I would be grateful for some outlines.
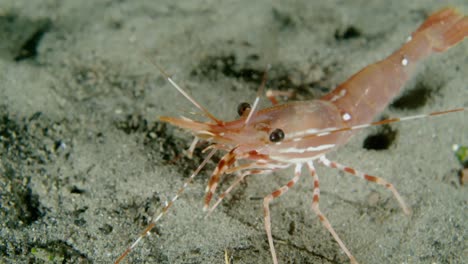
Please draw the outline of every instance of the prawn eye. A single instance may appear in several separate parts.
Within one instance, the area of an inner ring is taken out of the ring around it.
[[[269,140],[272,142],[279,142],[283,140],[285,136],[284,131],[278,128],[271,132],[269,136]]]
[[[239,104],[237,108],[237,113],[238,111],[239,116],[242,116],[246,111],[251,109],[251,105],[250,104],[246,102],[243,102]]]

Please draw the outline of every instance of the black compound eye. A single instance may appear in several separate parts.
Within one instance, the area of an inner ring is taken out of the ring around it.
[[[278,128],[271,132],[269,136],[269,140],[272,142],[279,142],[283,140],[285,136],[284,131]]]
[[[251,105],[250,104],[246,102],[243,102],[239,104],[237,108],[237,113],[238,111],[239,116],[242,116],[246,111],[251,109]]]

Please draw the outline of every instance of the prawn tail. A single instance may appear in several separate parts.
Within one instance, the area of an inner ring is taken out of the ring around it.
[[[412,34],[413,39],[418,34],[423,33],[429,39],[434,52],[442,52],[462,41],[466,37],[468,36],[468,17],[464,15],[454,8],[450,7],[441,10],[429,16],[425,22]]]

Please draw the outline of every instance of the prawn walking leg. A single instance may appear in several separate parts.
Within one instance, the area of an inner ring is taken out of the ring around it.
[[[205,202],[203,210],[205,211],[209,209],[209,204],[217,187],[221,175],[225,173],[226,168],[227,168],[235,162],[235,157],[233,154],[234,149],[224,156],[218,164],[216,168],[213,172],[208,183],[206,190]]]
[[[312,209],[316,214],[321,222],[325,227],[331,234],[337,242],[348,257],[352,264],[356,264],[358,263],[354,257],[347,248],[343,242],[339,237],[324,214],[320,211],[319,206],[320,192],[319,183],[319,179],[315,169],[312,161],[308,161],[307,164],[309,170],[314,180]]]
[[[273,171],[269,170],[251,170],[243,173],[237,177],[236,181],[231,184],[222,194],[220,194],[217,200],[213,206],[209,209],[207,216],[209,216],[216,208],[229,193],[240,183],[248,176],[254,175],[257,174],[269,174]]]
[[[288,191],[299,179],[301,175],[302,164],[296,164],[295,171],[295,176],[285,185],[270,194],[264,198],[264,203],[263,201],[264,209],[264,219],[265,229],[267,234],[270,250],[274,264],[279,264],[276,256],[276,252],[274,247],[272,234],[271,229],[271,221],[269,205],[272,200],[279,197]]]
[[[336,168],[340,170],[358,177],[368,181],[374,182],[378,184],[383,186],[391,191],[399,203],[401,207],[405,214],[410,215],[411,211],[407,206],[402,198],[396,189],[392,184],[381,178],[363,173],[354,169],[335,162],[329,160],[323,155],[320,159],[321,163],[330,168]]]

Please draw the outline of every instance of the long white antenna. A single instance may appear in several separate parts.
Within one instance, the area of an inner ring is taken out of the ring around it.
[[[269,63],[266,67],[262,80],[262,82],[257,92],[257,94],[251,109],[245,121],[245,126],[248,126],[249,122],[250,121],[258,106],[259,101],[261,96],[262,96],[263,90],[266,84],[268,70],[270,70],[271,66]]]
[[[154,62],[150,60],[148,61],[155,66],[168,81],[171,85],[175,88],[187,99],[195,106],[199,109],[209,118],[218,124],[222,124],[223,122],[210,113],[208,110],[201,105],[191,96],[174,81],[159,65]]]
[[[113,264],[118,264],[138,245],[145,236],[149,235],[150,231],[154,228],[156,224],[161,218],[161,217],[165,215],[169,209],[188,187],[192,183],[194,179],[213,156],[218,149],[213,148],[209,153],[202,162],[192,174],[184,183],[182,187],[178,190],[174,197],[163,207],[161,211],[141,233],[137,239],[123,252]]]
[[[347,127],[337,128],[327,128],[318,130],[310,131],[306,131],[301,134],[296,134],[290,138],[294,139],[296,137],[307,138],[325,136],[333,133],[337,133],[354,130],[358,130],[374,126],[378,126],[393,123],[407,121],[411,120],[427,118],[427,117],[443,115],[451,113],[459,112],[468,111],[468,108],[457,108],[455,109],[451,109],[447,110],[409,116],[397,118],[390,118],[379,121],[372,122],[367,124],[360,124]]]

